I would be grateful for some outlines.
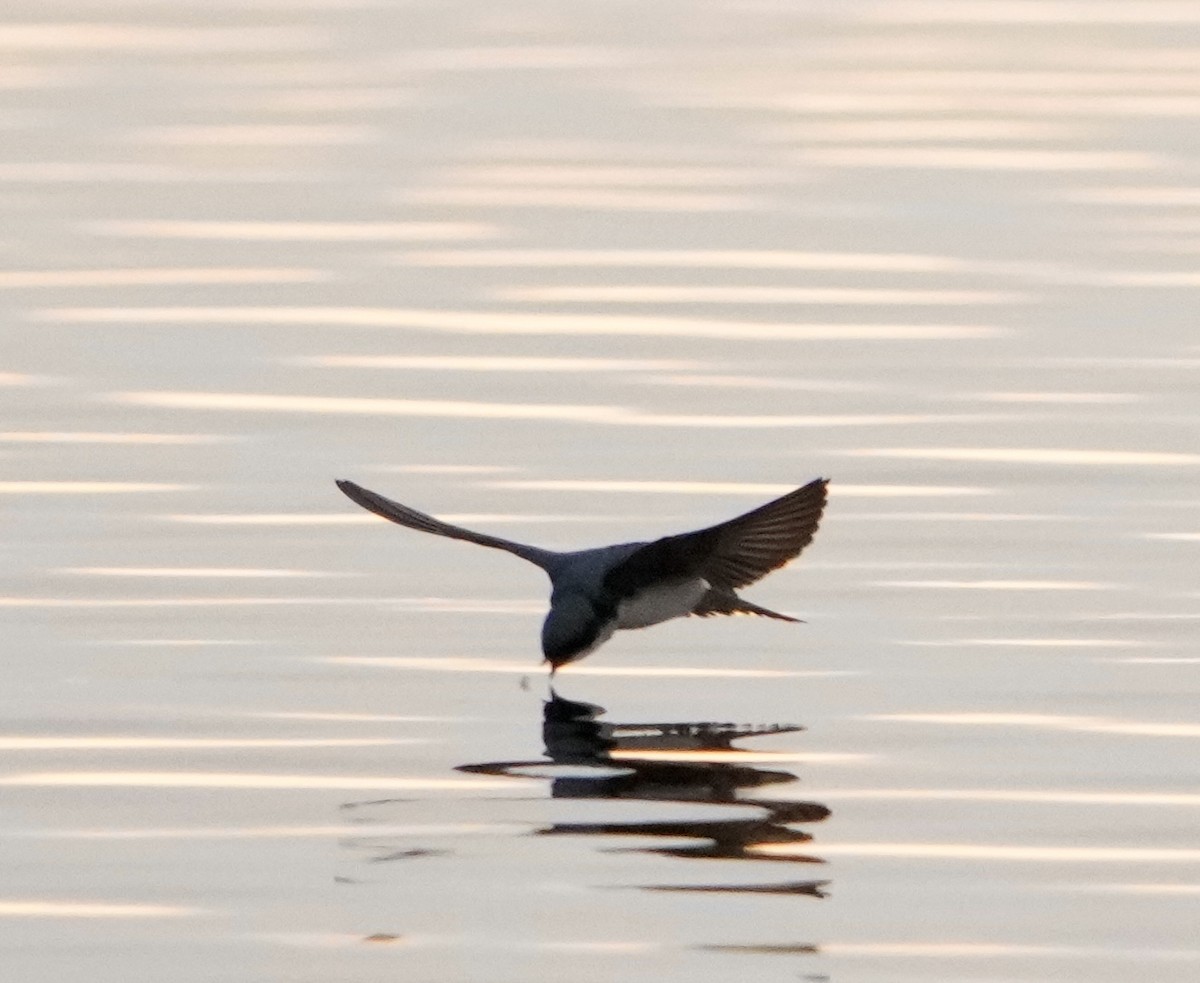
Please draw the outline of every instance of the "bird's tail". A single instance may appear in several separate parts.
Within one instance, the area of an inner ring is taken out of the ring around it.
[[[765,617],[795,623],[803,623],[802,619],[795,618],[789,615],[783,614],[752,603],[739,598],[739,605],[737,609],[731,613],[737,614],[741,613]]]
[[[771,610],[743,599],[731,591],[721,591],[709,589],[691,613],[701,617],[708,617],[720,615],[755,615],[795,623],[803,623],[800,619]]]

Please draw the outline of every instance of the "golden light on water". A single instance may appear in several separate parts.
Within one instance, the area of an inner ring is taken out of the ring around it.
[[[304,268],[133,268],[127,269],[48,270],[32,271],[0,271],[0,289],[36,288],[109,287],[184,285],[217,285],[315,283],[331,279],[333,274],[323,270]]]
[[[809,323],[716,320],[684,317],[552,313],[539,311],[513,312],[362,307],[240,307],[69,307],[43,308],[30,313],[34,320],[87,324],[207,324],[314,325],[363,328],[411,328],[420,330],[481,335],[681,337],[744,340],[842,341],[969,340],[1000,337],[1007,333],[1004,329],[983,325],[903,323]]]
[[[1200,206],[1200,187],[1156,186],[1101,186],[1076,190],[1066,193],[1070,200],[1082,202],[1142,208],[1147,207],[1159,207],[1171,209],[1181,206]]]
[[[896,459],[1041,464],[1112,466],[1124,465],[1137,466],[1183,466],[1200,464],[1200,454],[1176,452],[1075,449],[930,447],[926,448],[899,448],[847,450],[836,452],[844,456],[890,458]]]
[[[704,363],[682,360],[652,359],[531,357],[503,356],[462,356],[330,355],[324,356],[298,357],[289,361],[293,364],[338,368],[398,369],[425,371],[542,373],[547,372],[578,373],[636,371],[682,371],[699,368]]]
[[[322,791],[466,791],[509,787],[508,780],[476,778],[423,778],[379,776],[182,771],[80,771],[76,772],[35,772],[0,775],[0,787],[60,787],[81,788],[94,787],[214,789]]]
[[[1127,657],[1106,660],[1116,664],[1162,666],[1188,666],[1200,664],[1200,657]]]
[[[1145,4],[1130,5],[1117,0],[1090,0],[1086,5],[1069,0],[1040,0],[1035,4],[1017,0],[989,0],[985,3],[947,5],[934,0],[903,0],[905,2],[868,9],[862,14],[870,22],[909,24],[1005,24],[1049,25],[1092,24],[1117,25],[1191,24],[1200,22],[1200,12],[1187,0],[1149,0]]]
[[[616,47],[585,44],[524,44],[516,43],[492,44],[467,42],[443,47],[417,47],[396,55],[390,67],[397,67],[407,73],[445,72],[468,73],[496,71],[500,69],[518,71],[537,71],[549,69],[591,68],[612,69],[627,68],[635,60],[628,52]]]
[[[882,147],[813,147],[795,152],[797,163],[827,167],[902,168],[974,170],[1067,172],[1149,170],[1165,168],[1168,162],[1164,156],[1137,152],[1029,149],[1003,149],[988,147],[916,147],[897,145]]]
[[[373,221],[347,222],[155,220],[112,220],[89,223],[85,228],[94,234],[127,238],[217,240],[279,242],[364,242],[470,240],[496,237],[499,233],[497,226],[475,222],[395,222]]]
[[[305,607],[326,606],[377,606],[383,604],[397,603],[394,598],[350,598],[289,596],[265,597],[231,596],[199,597],[120,597],[110,598],[23,596],[0,596],[0,608],[61,609],[114,609],[195,608],[295,606]]]
[[[1098,649],[1147,647],[1150,643],[1144,641],[1097,637],[999,637],[995,638],[960,638],[948,640],[928,641],[912,640],[899,642],[903,645],[953,648],[975,646],[991,648],[1065,649]]]
[[[1118,584],[1089,581],[1014,580],[889,580],[874,582],[871,586],[901,588],[950,590],[1030,591],[1097,591],[1118,589]]]
[[[1200,949],[1158,949],[1138,947],[1100,946],[1066,946],[984,942],[833,942],[820,945],[819,950],[824,955],[837,958],[903,959],[978,959],[985,960],[1006,959],[1068,961],[1073,960],[1094,962],[1101,965],[1116,961],[1134,964],[1147,961],[1192,962],[1200,959]]]
[[[132,131],[126,139],[135,144],[159,144],[173,146],[238,146],[259,145],[272,147],[354,145],[377,142],[382,135],[380,130],[371,126],[348,124],[320,124],[264,123],[244,124],[179,125],[149,126]]]
[[[236,526],[283,526],[376,525],[379,521],[378,517],[365,513],[256,513],[234,514],[179,514],[161,516],[168,521],[199,525]],[[500,524],[521,523],[566,523],[611,521],[612,517],[573,514],[458,513],[439,513],[437,517],[447,522]]]
[[[1052,846],[952,843],[824,843],[820,844],[822,853],[830,856],[867,857],[903,859],[952,860],[1044,863],[1101,863],[1200,864],[1200,849],[1182,848],[1123,846]],[[757,852],[767,854],[785,854],[796,849],[791,845],[764,844],[755,848]]]
[[[0,494],[60,495],[115,494],[129,493],[168,492],[188,490],[196,486],[179,484],[143,482],[72,481],[0,481]]]
[[[410,190],[395,195],[399,204],[461,208],[536,208],[581,209],[618,212],[737,212],[764,210],[767,206],[765,198],[743,194],[728,194],[657,190],[632,190],[622,187],[610,188],[542,187],[451,185]]]
[[[1086,892],[1132,894],[1137,895],[1185,896],[1200,895],[1200,883],[1173,884],[1169,883],[1132,883],[1124,884],[1115,884],[1081,885],[1073,885],[1064,889]]]
[[[118,567],[82,567],[78,568],[60,568],[51,572],[60,574],[107,577],[165,578],[191,578],[227,580],[232,579],[266,579],[346,576],[350,574],[296,569],[258,568],[191,568],[145,567],[130,568]]]
[[[1057,523],[1081,521],[1077,516],[1042,513],[965,512],[857,512],[844,514],[841,521],[900,522],[964,522],[987,523],[1025,522],[1053,522]]]
[[[323,39],[317,30],[295,26],[247,27],[213,27],[194,25],[179,28],[131,23],[80,21],[48,22],[6,23],[0,26],[0,49],[35,51],[50,50],[69,51],[122,51],[201,52],[224,51],[294,52],[307,50],[321,44]]]
[[[122,404],[184,409],[350,415],[509,420],[550,420],[620,426],[707,428],[794,428],[861,427],[923,423],[981,422],[990,418],[971,414],[737,415],[669,414],[648,412],[617,405],[502,403],[444,400],[317,396],[252,393],[226,393],[150,391],[109,393],[107,400]]]
[[[258,749],[395,746],[426,742],[419,739],[363,738],[196,738],[105,736],[81,737],[46,736],[33,737],[0,735],[0,750],[13,752],[52,750],[91,751],[116,750],[184,750]]]
[[[660,943],[653,942],[593,941],[556,941],[539,943],[536,947],[539,951],[588,954],[615,955],[634,955],[654,952],[662,947]]]
[[[619,407],[592,405],[497,403],[463,401],[286,395],[242,393],[166,392],[129,392],[113,394],[110,398],[115,402],[133,405],[189,409],[316,413],[321,414],[497,419],[552,420],[598,422],[618,422],[625,412]]]
[[[958,394],[957,399],[1003,403],[1062,404],[1068,405],[1075,404],[1126,404],[1138,402],[1146,398],[1143,394],[1126,393],[1071,392],[982,392]]]
[[[375,517],[367,513],[360,514],[348,513],[266,513],[214,514],[182,514],[166,515],[161,518],[174,522],[203,525],[290,526],[323,525],[370,525],[377,521]]]
[[[616,749],[609,756],[613,761],[638,760],[689,763],[711,762],[718,763],[754,763],[765,764],[789,762],[815,764],[847,764],[864,763],[877,760],[876,755],[832,752],[783,752],[732,750],[697,750],[679,751],[636,748],[628,751]]]
[[[509,287],[498,289],[494,295],[498,300],[517,303],[748,304],[880,305],[948,306],[1013,303],[1029,299],[1025,295],[1009,292],[985,291],[839,287],[734,286],[606,285],[584,285]]]
[[[418,251],[399,254],[396,260],[405,265],[456,268],[641,268],[878,271],[911,272],[949,272],[972,271],[972,265],[954,257],[916,254],[805,252],[778,250],[612,250],[563,249],[557,250],[506,249],[474,249],[468,250]]]
[[[335,840],[364,834],[362,826],[353,824],[323,825],[203,826],[183,827],[85,828],[22,830],[15,835],[23,839],[122,841],[187,840],[324,839]],[[371,835],[381,837],[465,836],[508,834],[525,832],[526,826],[514,823],[401,824],[379,823],[371,825]]]
[[[52,377],[41,376],[25,373],[0,371],[0,386],[9,387],[21,387],[43,385],[54,381]]]
[[[967,117],[955,118],[917,117],[901,119],[850,119],[836,120],[821,118],[778,124],[763,129],[763,136],[772,141],[804,143],[892,143],[981,141],[987,143],[1007,141],[1058,141],[1087,129],[1078,124],[1041,120],[989,118],[981,119]]]
[[[58,432],[36,431],[10,431],[0,433],[0,443],[93,444],[117,444],[180,445],[216,443],[236,439],[230,436],[209,434],[128,433],[114,432]]]
[[[741,678],[819,678],[858,675],[854,670],[777,670],[673,666],[669,667],[596,665],[586,663],[571,666],[569,671],[572,676],[581,675],[646,677]],[[381,668],[443,672],[495,673],[524,675],[539,671],[535,659],[525,662],[456,657],[388,657],[337,656],[317,661],[343,665],[357,665]]]
[[[959,726],[1008,727],[1039,730],[1152,737],[1185,738],[1200,738],[1200,724],[1188,722],[1123,720],[1118,718],[1018,713],[963,712],[959,713],[918,713],[875,715],[864,719],[892,722]]]
[[[292,90],[262,91],[251,94],[244,88],[236,88],[231,84],[232,91],[211,97],[209,105],[229,111],[256,109],[269,113],[286,113],[307,114],[319,111],[332,113],[388,109],[410,105],[417,99],[417,92],[397,87],[373,87],[369,86],[336,88],[303,87]]]
[[[243,715],[254,719],[285,720],[295,720],[340,723],[449,723],[461,718],[342,712],[298,711],[264,711],[247,713]]]
[[[797,485],[780,483],[627,480],[595,479],[506,479],[486,482],[486,486],[495,488],[556,491],[651,494],[740,495],[781,495],[793,490]],[[991,489],[964,486],[886,485],[859,485],[837,483],[835,493],[840,497],[883,498],[906,497],[953,497],[991,494]]]
[[[475,475],[492,474],[519,471],[523,469],[515,465],[473,464],[416,464],[381,465],[376,470],[387,473],[449,475]]]
[[[93,609],[218,608],[223,605],[230,608],[261,607],[349,607],[382,608],[433,613],[472,614],[503,614],[510,615],[545,614],[546,600],[474,599],[460,599],[436,597],[358,596],[343,597],[323,596],[248,596],[224,594],[220,596],[190,596],[144,597],[140,596],[102,597],[0,596],[0,608],[57,609]],[[167,640],[159,639],[153,644],[167,644]],[[205,640],[202,644],[219,644]],[[222,644],[243,644],[237,641]],[[199,644],[192,640],[185,644]]]
[[[1200,807],[1200,793],[1109,791],[1054,789],[1024,789],[880,788],[822,788],[811,793],[823,799],[841,800],[888,801],[940,801],[994,803],[1015,803],[1037,805],[1062,805],[1192,808]]]
[[[110,903],[67,900],[58,901],[40,900],[16,900],[0,899],[0,918],[87,918],[133,919],[148,918],[173,918],[206,914],[204,909],[190,907],[154,904]]]

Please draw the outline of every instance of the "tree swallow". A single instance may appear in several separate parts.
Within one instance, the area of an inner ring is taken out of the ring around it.
[[[542,627],[542,650],[553,671],[594,651],[619,630],[643,628],[679,617],[748,614],[797,623],[798,619],[761,607],[739,597],[735,591],[753,583],[795,558],[813,540],[826,500],[827,479],[819,479],[743,515],[717,525],[648,542],[635,542],[570,552],[551,551],[464,529],[403,505],[344,479],[336,484],[352,501],[379,516],[409,528],[507,551],[542,568],[551,580],[550,609]]]

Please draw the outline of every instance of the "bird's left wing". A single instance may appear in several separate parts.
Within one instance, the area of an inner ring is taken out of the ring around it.
[[[792,560],[811,542],[817,530],[826,502],[827,479],[816,479],[801,488],[734,519],[683,537],[694,536],[712,544],[711,551],[701,565],[700,572],[713,586],[736,589],[753,583]]]
[[[703,576],[715,589],[732,590],[752,583],[795,558],[813,539],[825,505],[827,480],[817,479],[800,488],[735,519],[697,531],[667,537],[647,544],[611,570],[605,579],[605,586],[622,597],[665,576]]]

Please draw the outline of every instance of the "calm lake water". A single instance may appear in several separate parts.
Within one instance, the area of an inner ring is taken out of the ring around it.
[[[734,980],[882,983],[1194,981],[1200,973],[1200,654],[1200,441],[1200,6],[1180,0],[924,0],[817,2],[98,2],[46,0],[9,9],[0,28],[0,232],[4,677],[0,698],[0,959],[5,980],[513,983]],[[833,479],[823,527],[802,560],[746,593],[808,622],[693,619],[622,635],[548,686],[536,641],[547,590],[541,572],[508,556],[391,527],[342,498],[332,480],[344,476],[455,522],[556,548],[651,538],[728,518],[822,474]]]

